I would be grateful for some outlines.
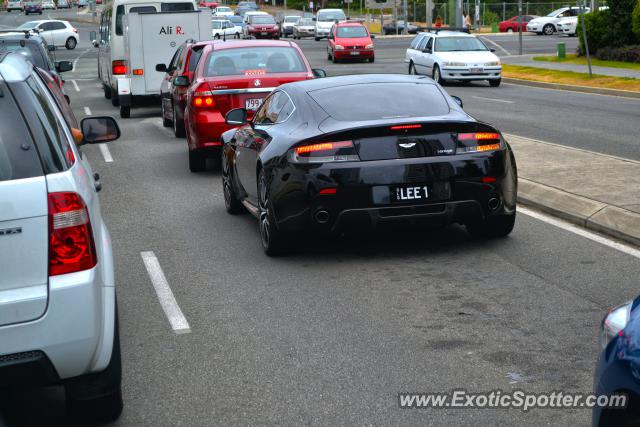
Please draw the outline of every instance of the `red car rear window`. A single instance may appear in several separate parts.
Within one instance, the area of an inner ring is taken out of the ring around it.
[[[226,49],[212,52],[208,57],[207,61],[204,65],[204,77],[210,77],[232,75],[257,75],[271,73],[288,73],[307,72],[306,66],[296,49],[287,47],[257,47],[253,47]]]

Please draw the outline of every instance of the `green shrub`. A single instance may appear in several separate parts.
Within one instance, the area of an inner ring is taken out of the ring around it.
[[[576,33],[579,37],[579,54],[584,55],[586,51],[584,45],[582,25],[584,24],[586,29],[589,51],[592,55],[601,48],[609,46],[614,46],[613,41],[614,35],[611,29],[611,17],[609,9],[601,11],[596,11],[580,16],[578,20],[578,24],[576,29]]]
[[[634,8],[632,12],[632,30],[635,36],[637,41],[640,42],[640,0],[637,0]]]
[[[484,12],[483,21],[484,19],[484,24],[490,26],[491,24],[500,22],[502,20],[498,14],[490,10],[488,10]]]
[[[640,63],[640,45],[630,45],[632,46],[616,47],[617,48],[608,47],[602,48],[597,51],[596,56],[597,58],[602,60],[619,61],[636,63]]]
[[[613,37],[612,38],[609,45],[613,47],[619,47],[634,44],[636,41],[636,37],[632,30],[630,31],[632,27],[632,20],[630,11],[634,10],[637,0],[611,0],[608,2],[609,6],[610,18],[609,29]]]

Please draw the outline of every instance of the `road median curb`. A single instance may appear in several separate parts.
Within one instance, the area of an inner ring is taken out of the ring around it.
[[[612,89],[599,88],[584,86],[555,83],[542,82],[508,77],[503,77],[501,82],[542,88],[563,90],[595,94],[609,95],[640,99],[640,92]]]
[[[577,195],[523,178],[519,178],[518,185],[518,202],[538,209],[584,227],[636,245],[640,245],[640,213],[631,211]]]

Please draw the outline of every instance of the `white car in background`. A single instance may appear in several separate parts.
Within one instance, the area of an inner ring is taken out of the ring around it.
[[[565,18],[576,17],[580,14],[580,8],[574,7],[563,7],[565,8],[558,9],[550,13],[546,16],[533,19],[526,25],[526,31],[533,32],[538,34],[551,35],[557,31],[557,23]],[[587,12],[591,9],[585,7],[584,11]]]
[[[56,5],[53,1],[49,0],[50,1],[43,1],[42,4],[42,9],[45,10],[54,10],[56,9]]]
[[[316,16],[315,37],[315,41],[318,41],[322,38],[326,38],[330,32],[334,24],[338,22],[342,22],[347,20],[347,17],[342,9],[320,9]]]
[[[570,36],[576,36],[576,30],[578,18],[576,15],[576,17],[572,17],[564,19],[558,21],[556,25],[556,29],[558,33],[563,34]]]
[[[219,6],[213,10],[212,12],[213,16],[232,16],[234,15],[234,11],[229,7],[225,6]]]
[[[422,32],[417,35],[406,52],[405,61],[408,65],[409,74],[418,74],[430,76],[441,85],[451,80],[470,81],[487,80],[493,88],[501,84],[501,61],[478,37],[463,32],[438,30],[434,32]]]
[[[212,34],[215,39],[240,38],[240,32],[238,28],[228,19],[212,19]]]
[[[270,15],[266,12],[262,11],[249,11],[245,13],[243,19],[244,25],[246,26],[249,21],[249,19],[251,16],[260,15]]]
[[[7,4],[7,9],[6,7],[7,12],[11,12],[13,10],[17,10],[21,12],[24,10],[22,1],[8,1]]]
[[[37,21],[30,21],[25,23],[18,27],[19,30],[29,30],[40,33],[39,34],[49,45],[53,45],[57,47],[65,47],[70,50],[75,49],[79,41],[78,30],[71,25],[68,21],[56,20],[39,20]]]

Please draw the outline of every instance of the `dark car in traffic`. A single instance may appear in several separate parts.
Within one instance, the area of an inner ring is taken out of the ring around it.
[[[43,13],[42,3],[38,2],[25,2],[24,5],[24,11],[25,15],[35,14],[39,14],[42,15]]]
[[[399,20],[401,21],[392,22],[384,25],[382,29],[383,36],[384,35],[403,34],[404,30],[406,25],[407,29],[407,34],[417,34],[419,27],[410,23],[407,25],[405,23],[405,21]]]
[[[610,310],[603,320],[601,326],[601,343],[602,351],[595,371],[594,382],[594,394],[598,396],[603,395],[625,394],[628,398],[626,408],[611,408],[593,407],[592,426],[608,427],[620,426],[627,427],[640,425],[640,307],[640,297]]]
[[[280,28],[273,17],[270,15],[253,15],[249,17],[244,28],[245,36],[255,38],[259,38],[280,39]]]
[[[399,75],[374,75],[368,74],[317,79],[283,85],[271,92],[250,121],[244,108],[232,110],[226,114],[227,124],[240,127],[223,134],[222,174],[225,203],[228,212],[234,214],[247,210],[257,216],[263,249],[269,256],[285,252],[298,236],[304,235],[306,241],[311,233],[330,234],[356,228],[422,222],[444,225],[452,223],[464,224],[472,235],[486,238],[505,236],[513,230],[516,212],[517,174],[513,152],[499,130],[466,114],[459,103],[429,78]]]

